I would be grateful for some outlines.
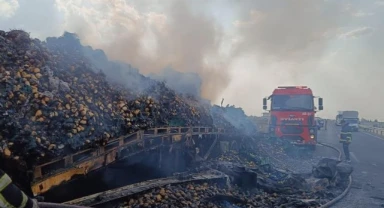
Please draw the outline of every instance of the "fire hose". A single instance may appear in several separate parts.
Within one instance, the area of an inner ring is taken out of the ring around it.
[[[346,196],[349,191],[351,187],[351,186],[353,179],[351,174],[349,177],[349,181],[348,185],[344,191],[338,196],[332,200],[321,206],[320,208],[326,208],[330,207],[338,202]],[[338,159],[341,160],[342,153],[341,152],[339,149],[330,145],[322,143],[319,143],[319,144],[332,149],[336,150],[339,154]]]
[[[70,205],[62,204],[52,203],[44,202],[40,202],[38,203],[39,207],[40,208],[90,208],[88,207],[82,206]]]
[[[348,185],[346,188],[341,194],[332,200],[321,206],[318,208],[328,208],[335,204],[345,197],[349,191],[350,190],[353,179],[351,175],[350,174],[349,179]],[[328,144],[318,142],[318,144],[332,149],[338,152],[338,160],[341,160],[342,154],[340,150],[339,149]],[[277,159],[272,156],[269,156],[273,159],[281,164],[285,164],[283,162]]]

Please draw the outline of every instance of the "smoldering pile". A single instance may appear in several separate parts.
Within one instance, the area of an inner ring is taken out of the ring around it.
[[[213,169],[225,174],[230,177],[230,183],[221,184],[205,182],[189,182],[155,188],[144,192],[133,195],[123,201],[119,207],[230,207],[317,207],[331,200],[342,192],[342,188],[335,190],[338,183],[342,182],[351,173],[349,169],[344,166],[337,167],[337,161],[329,160],[320,161],[312,174],[307,175],[297,174],[279,169],[274,168],[268,164],[264,164],[260,163],[260,159],[248,153],[239,153],[232,151],[225,153],[219,157],[204,163],[202,167],[194,171],[205,171],[209,169]],[[333,179],[336,175],[337,180]]]
[[[13,30],[8,32],[0,31],[0,109],[1,113],[0,128],[1,151],[3,156],[22,161],[27,161],[29,165],[48,161],[56,157],[68,154],[81,149],[105,144],[109,140],[138,130],[157,126],[176,125],[190,126],[197,125],[212,125],[212,118],[207,110],[197,102],[189,101],[168,88],[162,83],[141,77],[149,87],[137,94],[123,86],[117,86],[109,84],[104,73],[94,67],[90,61],[84,57],[81,46],[67,43],[68,37],[48,38],[46,42],[30,38],[29,34],[20,30]]]
[[[183,184],[171,186],[167,186],[163,188],[154,189],[149,192],[133,197],[123,204],[122,207],[159,207],[163,208],[176,207],[200,207],[205,208],[234,207],[273,207],[277,206],[288,207],[317,207],[319,204],[313,200],[298,199],[290,198],[285,195],[280,196],[279,194],[271,194],[261,191],[246,192],[236,187],[229,189],[220,186],[216,184],[211,184],[205,183],[201,184],[197,183],[186,183],[188,184]]]

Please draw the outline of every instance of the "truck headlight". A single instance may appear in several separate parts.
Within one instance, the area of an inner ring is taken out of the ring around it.
[[[310,135],[310,138],[313,139],[316,137],[314,135]]]

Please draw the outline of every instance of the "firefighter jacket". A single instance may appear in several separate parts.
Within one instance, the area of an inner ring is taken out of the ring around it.
[[[344,143],[348,144],[352,142],[352,136],[351,129],[348,124],[343,124],[345,125],[342,125],[340,137],[340,143]]]
[[[0,171],[0,207],[3,208],[38,208],[37,202],[36,201],[31,199],[23,192],[16,186],[13,184],[11,179],[6,173],[1,170]]]

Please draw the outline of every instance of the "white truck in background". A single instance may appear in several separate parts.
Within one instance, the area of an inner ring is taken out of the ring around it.
[[[359,115],[358,111],[343,111],[342,115],[342,119],[349,123],[350,128],[351,126],[352,131],[356,131],[357,132],[359,128]]]

